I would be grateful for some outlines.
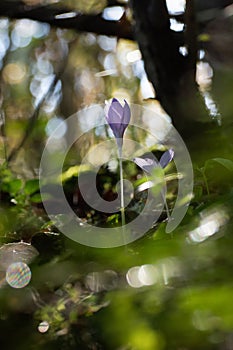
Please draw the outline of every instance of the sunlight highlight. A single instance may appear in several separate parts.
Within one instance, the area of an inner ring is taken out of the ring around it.
[[[140,60],[142,57],[140,50],[136,49],[138,50],[135,50],[128,52],[127,56],[126,56],[129,63],[133,63]]]
[[[5,81],[6,82],[10,84],[18,84],[22,82],[25,79],[26,75],[26,66],[20,63],[10,63],[6,65],[3,70],[3,77]]]
[[[180,12],[184,12],[185,8],[186,2],[185,0],[166,0],[167,7],[169,12],[172,13]]]
[[[63,13],[55,16],[55,19],[64,19],[73,18],[77,16],[77,13],[75,12],[66,12],[68,13]]]
[[[49,327],[49,323],[47,321],[43,321],[39,324],[38,329],[38,331],[41,333],[46,333],[48,331]]]
[[[174,19],[171,18],[170,21],[170,29],[177,32],[183,31],[184,27],[184,24],[179,22]]]
[[[201,89],[209,87],[211,85],[213,76],[213,70],[211,66],[206,62],[203,62],[201,61],[197,63],[196,72],[196,81],[198,85],[199,85]]]
[[[154,284],[157,282],[158,278],[158,272],[155,266],[151,264],[147,264],[141,266],[138,272],[138,278],[141,283],[145,286],[149,286]]]
[[[127,271],[126,276],[126,280],[129,286],[133,288],[137,288],[146,287],[158,284],[161,286],[166,286],[171,284],[172,280],[179,277],[183,275],[183,273],[180,262],[176,257],[174,257],[159,260],[156,264],[147,264],[140,266],[136,266],[132,267]]]
[[[229,218],[227,213],[226,213],[224,209],[222,209],[216,208],[214,212],[204,213],[203,212],[199,227],[196,228],[196,229],[189,232],[189,238],[191,242],[198,243],[205,241],[208,238],[212,236],[217,233],[218,233],[219,229],[227,222]]]
[[[221,125],[221,115],[219,111],[218,107],[211,94],[210,90],[212,82],[213,76],[213,70],[211,66],[206,62],[201,61],[197,63],[196,70],[196,81],[199,86],[199,90],[204,100],[205,105],[211,117],[216,119],[219,125]]]
[[[116,21],[120,20],[124,13],[124,8],[120,6],[112,6],[114,7],[109,7],[105,8],[102,14],[102,17],[106,20],[112,21]]]
[[[93,292],[99,292],[103,291],[112,290],[117,287],[118,283],[118,277],[116,272],[112,270],[107,270],[103,271],[97,272],[92,272],[87,275],[85,283],[87,288],[91,290]]]
[[[130,268],[127,273],[126,276],[127,283],[133,288],[139,288],[144,286],[142,285],[144,285],[142,281],[140,281],[139,276],[139,272],[141,267],[139,266],[135,266],[131,268]]]

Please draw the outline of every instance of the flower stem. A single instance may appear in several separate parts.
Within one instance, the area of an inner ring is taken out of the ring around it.
[[[120,195],[121,209],[120,207],[121,214],[121,218],[122,226],[126,225],[125,224],[125,216],[124,199],[124,188],[123,175],[122,158],[122,153],[120,149],[119,150],[119,157],[120,175]]]
[[[167,203],[166,196],[163,192],[162,190],[161,192],[162,196],[165,207],[166,212],[168,221],[172,220],[171,219],[170,213],[169,210]]]
[[[204,181],[206,188],[207,194],[209,197],[210,194],[208,182],[207,178],[205,174],[205,169],[203,169],[202,173]]]
[[[120,158],[120,185],[121,201],[121,212],[122,226],[126,225],[125,224],[125,216],[124,199],[124,188],[123,175],[122,162],[122,158]]]

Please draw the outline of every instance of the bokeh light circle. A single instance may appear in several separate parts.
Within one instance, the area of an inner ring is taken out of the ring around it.
[[[31,271],[27,264],[26,264],[22,262],[15,262],[10,265],[7,269],[6,274],[6,280],[9,285],[13,288],[14,288],[18,289],[23,288],[28,285],[31,279]]]
[[[49,330],[49,326],[50,327],[48,322],[46,321],[42,321],[38,326],[38,331],[43,334],[44,333],[45,333]]]

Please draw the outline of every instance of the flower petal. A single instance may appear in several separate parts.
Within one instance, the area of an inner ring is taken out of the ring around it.
[[[122,106],[117,99],[114,98],[112,101],[106,117],[108,122],[111,123],[121,123],[123,118],[123,108]]]
[[[158,166],[158,164],[154,159],[148,158],[134,158],[133,160],[141,169],[150,174],[151,174],[154,168]]]
[[[130,121],[131,111],[130,113],[130,108],[126,100],[124,100],[125,104],[123,110],[123,116],[122,121],[124,125],[128,126],[128,125]]]
[[[174,150],[172,149],[170,149],[164,153],[161,157],[159,162],[161,167],[164,168],[171,162],[174,156]]]

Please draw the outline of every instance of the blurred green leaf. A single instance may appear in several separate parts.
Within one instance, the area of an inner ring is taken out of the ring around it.
[[[39,189],[39,179],[29,179],[31,180],[27,180],[25,184],[24,190],[25,194],[30,195],[38,191]]]
[[[11,195],[15,195],[16,194],[22,189],[23,183],[21,179],[14,179],[9,182],[8,181],[7,187],[8,185],[9,192]]]
[[[207,161],[206,163],[208,164],[210,162],[214,162],[212,161],[216,162],[220,164],[228,170],[232,172],[233,172],[233,161],[229,160],[231,159],[219,158],[214,158],[212,159]]]
[[[42,198],[40,194],[38,194],[40,193],[36,194],[30,197],[30,201],[33,203],[41,203],[42,202]]]

